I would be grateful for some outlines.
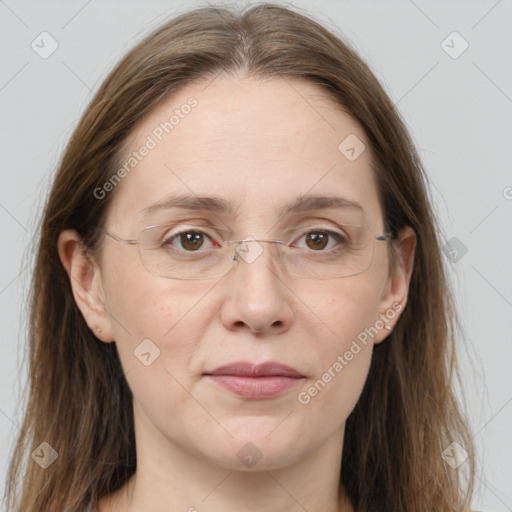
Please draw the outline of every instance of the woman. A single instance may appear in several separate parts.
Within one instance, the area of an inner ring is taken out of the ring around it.
[[[277,5],[263,4],[238,13],[226,8],[198,8],[169,21],[135,47],[112,71],[85,112],[64,153],[45,209],[32,288],[30,346],[30,393],[23,427],[11,464],[7,500],[9,511],[252,511],[469,511],[473,476],[473,448],[453,393],[455,313],[442,262],[439,240],[420,161],[400,117],[373,74],[349,46],[307,16]],[[19,478],[24,479],[18,496],[14,487]]]

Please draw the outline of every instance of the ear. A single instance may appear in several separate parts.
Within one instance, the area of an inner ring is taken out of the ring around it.
[[[111,324],[102,285],[100,269],[92,257],[86,250],[78,233],[73,230],[65,230],[60,233],[58,240],[58,253],[64,268],[67,272],[75,301],[89,327],[97,338],[105,342],[110,342],[114,341]]]
[[[379,318],[383,319],[384,327],[374,336],[374,343],[378,343],[382,341],[391,333],[407,303],[409,286],[414,264],[414,258],[417,239],[414,231],[410,226],[406,226],[398,232],[398,240],[392,241],[395,245],[396,268],[393,274],[389,276],[380,302],[380,313]]]

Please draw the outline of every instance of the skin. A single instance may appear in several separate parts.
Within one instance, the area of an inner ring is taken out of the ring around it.
[[[383,342],[391,330],[381,329],[325,387],[304,406],[297,399],[298,393],[311,387],[363,331],[399,304],[401,310],[406,304],[415,246],[415,234],[408,226],[399,233],[398,248],[401,262],[395,274],[389,275],[387,242],[376,242],[372,264],[366,272],[349,278],[324,280],[298,279],[287,275],[273,256],[272,245],[262,243],[263,253],[253,263],[239,262],[225,277],[198,281],[165,279],[148,273],[141,263],[137,249],[105,237],[101,262],[85,258],[75,231],[63,231],[59,239],[59,254],[70,279],[78,308],[101,342],[115,342],[133,395],[138,471],[125,487],[100,501],[100,512],[152,510],[214,511],[353,511],[339,483],[345,423],[359,397],[368,374],[373,344]],[[361,127],[351,116],[335,108],[323,91],[311,83],[289,79],[263,80],[220,75],[211,83],[192,83],[145,118],[130,138],[130,151],[139,148],[155,128],[193,95],[199,103],[116,187],[105,228],[123,238],[138,238],[142,209],[173,193],[218,196],[234,203],[235,213],[218,217],[239,240],[247,236],[268,239],[280,237],[278,221],[295,222],[329,217],[333,210],[312,211],[300,216],[278,217],[279,207],[305,194],[341,195],[362,204],[375,237],[383,233],[383,220],[371,159],[371,148]],[[296,368],[305,376],[294,388],[273,399],[249,400],[211,384],[202,374],[221,365],[240,360],[259,362],[275,360]],[[142,364],[132,352],[147,337],[159,348],[161,354],[149,367]],[[349,134],[355,134],[367,149],[352,163],[337,148]],[[248,441],[258,448],[262,458],[250,469],[239,460],[237,453]],[[399,318],[399,312],[385,323],[392,328]]]

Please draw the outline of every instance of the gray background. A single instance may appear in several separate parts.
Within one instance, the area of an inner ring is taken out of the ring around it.
[[[401,112],[420,151],[432,183],[432,195],[450,248],[458,251],[447,258],[466,334],[461,358],[468,413],[480,463],[474,507],[488,512],[512,510],[512,444],[509,437],[512,420],[512,339],[512,274],[510,270],[512,201],[512,128],[512,1],[451,1],[296,1],[290,3],[306,9],[332,30],[343,32],[366,59]],[[149,0],[140,3],[121,1],[32,1],[0,0],[0,57],[1,164],[0,213],[2,263],[0,267],[0,323],[2,330],[0,371],[0,490],[3,494],[7,460],[21,418],[17,399],[26,374],[24,342],[26,315],[23,302],[30,273],[26,264],[35,224],[53,172],[67,140],[94,91],[120,56],[155,26],[179,10],[205,3]],[[59,45],[52,55],[44,60],[30,46],[43,30],[49,32]],[[449,35],[456,30],[463,39]],[[466,40],[469,46],[460,56]]]

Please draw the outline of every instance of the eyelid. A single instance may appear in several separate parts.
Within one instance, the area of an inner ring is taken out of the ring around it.
[[[195,231],[203,233],[209,235],[209,232],[213,231],[222,232],[227,236],[227,233],[231,233],[231,231],[227,229],[214,226],[210,224],[206,225],[197,224],[193,224],[189,221],[184,222],[177,222],[169,224],[155,225],[145,229],[160,227],[168,227],[169,229],[165,231],[164,237],[173,232],[173,236],[185,232],[191,231]]]
[[[328,224],[332,227],[336,227],[341,229],[351,227],[361,227],[364,225],[361,223],[340,223],[333,220],[327,219],[319,219],[314,221],[307,221],[310,222],[306,224],[302,224],[283,230],[286,231],[292,231],[299,230],[307,228],[319,228],[321,224]]]
[[[299,218],[294,220],[292,227],[285,229],[285,231],[300,229],[305,226],[306,227],[313,225],[316,226],[319,224],[324,223],[335,226],[341,229],[345,227],[361,227],[365,225],[364,219],[359,219],[352,221],[347,221],[345,222],[331,217],[317,216],[310,216]]]
[[[329,232],[333,234],[345,237],[347,240],[351,238],[351,233],[346,229],[351,228],[360,228],[360,225],[343,225],[336,223],[332,221],[329,221],[331,225],[321,225],[318,223],[307,225],[300,226],[295,228],[291,228],[285,231],[290,232],[294,232],[303,236],[309,231],[322,231]],[[352,232],[352,237],[354,234]]]

